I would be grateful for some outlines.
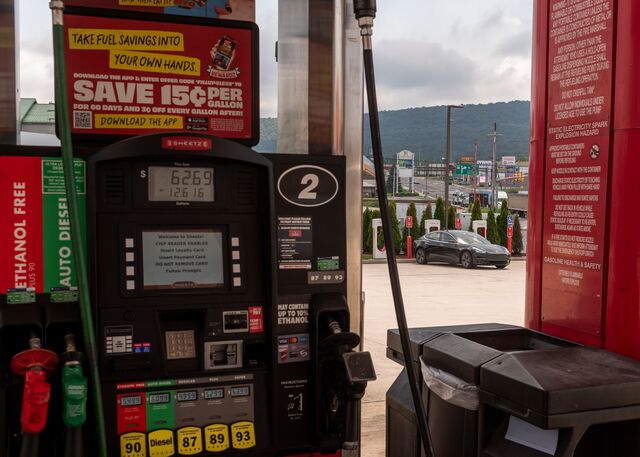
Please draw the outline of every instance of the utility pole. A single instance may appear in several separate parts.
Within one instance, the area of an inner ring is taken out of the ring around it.
[[[473,204],[477,198],[477,191],[478,169],[478,163],[477,165],[478,157],[478,142],[479,141],[475,140],[474,147],[474,168],[473,179],[474,197]]]
[[[496,204],[497,200],[497,187],[496,189],[497,181],[497,164],[496,159],[497,137],[499,136],[497,132],[497,123],[494,123],[494,130],[492,134],[487,135],[493,137],[492,169],[491,177],[492,181],[492,205],[491,205],[495,212],[497,208]]]
[[[448,105],[447,108],[446,152],[445,165],[445,203],[444,208],[445,212],[444,219],[445,224],[444,230],[448,230],[449,198],[449,172],[451,156],[451,109],[460,109],[464,108],[464,105]]]

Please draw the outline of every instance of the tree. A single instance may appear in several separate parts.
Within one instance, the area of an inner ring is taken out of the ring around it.
[[[439,219],[440,221],[440,227],[445,230],[444,223],[445,215],[444,202],[442,198],[440,197],[439,196],[436,202],[436,206],[434,215],[434,219]]]
[[[399,225],[399,221],[397,217],[397,210],[395,201],[391,201],[389,204],[389,211],[392,229],[393,235],[393,240],[395,248],[397,253],[401,250],[402,246],[402,235],[400,231]]]
[[[471,222],[469,227],[469,231],[473,231],[473,221],[480,220],[482,220],[482,213],[479,198],[476,198],[472,206],[471,215]]]
[[[513,254],[518,255],[522,254],[523,250],[524,250],[522,233],[518,215],[516,214],[514,218],[513,225],[513,231],[512,248]]]
[[[388,194],[392,194],[394,190],[397,170],[395,164],[389,171],[386,185]],[[397,185],[397,193],[401,193],[404,192],[402,185],[400,180],[398,180]]]
[[[413,226],[411,230],[411,235],[414,240],[421,236],[420,231],[420,227],[419,223],[417,219],[417,209],[414,202],[409,204],[406,215],[413,217]]]
[[[487,221],[487,231],[486,238],[493,244],[500,244],[500,236],[498,232],[494,211],[490,210],[488,214]]]
[[[448,226],[447,228],[451,230],[457,228],[455,227],[456,215],[456,210],[454,206],[449,206],[448,215]]]
[[[426,231],[426,220],[431,219],[433,218],[432,209],[430,202],[425,208],[422,213],[422,215],[420,223],[420,236],[421,236],[425,235]]]
[[[509,213],[507,201],[503,200],[500,210],[500,214],[497,218],[497,227],[500,239],[499,244],[507,248],[508,242],[507,230]]]
[[[372,211],[367,206],[363,214],[363,252],[368,253],[372,253]]]
[[[384,232],[382,228],[381,227],[380,232],[377,241],[377,246],[379,250],[383,249],[385,245],[384,236]],[[372,221],[375,219],[379,219],[381,218],[381,214],[379,210],[375,208],[372,212]],[[373,229],[372,232],[372,237],[371,246],[373,246]]]

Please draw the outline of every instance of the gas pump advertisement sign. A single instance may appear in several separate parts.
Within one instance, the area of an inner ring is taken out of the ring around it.
[[[65,15],[65,45],[68,92],[72,133],[76,138],[92,140],[109,136],[124,137],[164,131],[207,133],[253,145],[257,143],[259,134],[257,80],[258,63],[257,46],[258,33],[255,24],[245,22],[186,19],[148,15],[154,20],[141,20],[139,12],[134,19],[69,14]]]
[[[598,0],[574,5],[569,2],[554,0],[551,4],[549,63],[549,84],[547,148],[545,177],[542,309],[543,332],[553,326],[569,329],[572,339],[589,344],[599,344],[603,285],[603,249],[605,241],[605,221],[607,199],[614,44],[614,0]],[[566,316],[576,316],[576,320],[568,320]]]
[[[70,220],[66,197],[64,179],[61,160],[57,158],[25,157],[6,156],[0,158],[0,167],[3,171],[3,178],[0,182],[0,213],[4,222],[0,226],[0,252],[11,254],[0,263],[0,295],[12,289],[30,289],[37,293],[48,293],[55,289],[76,287],[76,281],[71,242]],[[76,159],[75,168],[79,206],[82,210],[80,216],[82,227],[85,220],[84,206],[85,198],[85,163]]]
[[[135,11],[197,17],[202,17],[246,21],[255,21],[255,0],[249,0],[92,0],[90,7],[95,8],[115,9],[126,11]],[[72,6],[87,7],[87,0],[65,0],[65,6]]]

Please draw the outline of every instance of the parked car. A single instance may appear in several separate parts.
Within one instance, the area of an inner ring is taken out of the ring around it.
[[[465,268],[472,268],[478,265],[494,265],[501,270],[510,264],[510,255],[508,250],[501,246],[493,244],[483,237],[472,232],[457,230],[432,232],[414,241],[413,247],[417,263],[424,264],[431,262],[444,262],[457,265],[461,265]]]

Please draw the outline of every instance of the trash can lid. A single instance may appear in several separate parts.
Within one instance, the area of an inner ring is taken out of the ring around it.
[[[505,324],[489,323],[481,324],[448,326],[421,328],[413,328],[409,329],[410,340],[411,344],[411,357],[417,365],[419,362],[419,358],[423,352],[423,345],[427,342],[445,333],[451,333],[458,334],[470,332],[485,332],[507,330],[522,329],[519,327]],[[392,360],[403,365],[404,360],[402,346],[398,329],[391,329],[387,331],[387,357]]]
[[[490,361],[481,367],[480,376],[480,385],[481,389],[508,403],[521,407],[523,411],[530,410],[545,416],[550,415],[609,409],[640,404],[640,362],[617,354],[598,349],[582,347],[528,351],[507,353]]]

